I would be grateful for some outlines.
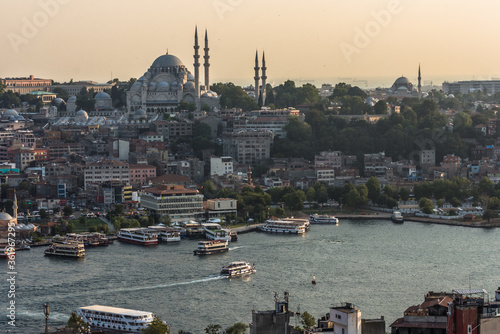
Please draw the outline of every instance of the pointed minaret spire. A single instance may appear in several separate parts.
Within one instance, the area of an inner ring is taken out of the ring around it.
[[[419,97],[420,99],[422,94],[421,89],[421,74],[420,65],[419,63],[418,74],[418,87],[417,85]]]
[[[262,68],[261,66],[262,72],[262,77],[261,75],[262,83],[262,88],[261,92],[262,96],[262,103],[263,107],[265,105],[266,95],[266,78],[267,80],[266,72],[265,55],[264,51],[263,50],[262,63]]]
[[[15,189],[14,188],[14,193],[13,210],[13,216],[14,214],[13,218],[17,219],[18,204],[17,197]]]
[[[195,92],[196,98],[199,98],[200,94],[199,83],[199,69],[200,65],[199,60],[200,56],[199,55],[199,46],[198,42],[197,25],[195,28],[195,34],[194,55],[194,67],[195,75],[194,73],[195,79]]]
[[[258,104],[259,96],[259,90],[260,92],[259,85],[259,78],[260,80],[259,73],[258,52],[256,49],[256,51],[255,58],[255,68],[254,66],[255,74],[254,78],[255,82],[255,100]]]
[[[204,59],[205,79],[205,91],[209,91],[210,90],[209,79],[209,68],[210,66],[209,61],[210,55],[209,57],[208,37],[207,30],[205,30],[205,40],[204,55]]]

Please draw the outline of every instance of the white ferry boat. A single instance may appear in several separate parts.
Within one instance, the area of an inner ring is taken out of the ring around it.
[[[158,236],[160,241],[169,243],[176,242],[180,242],[181,238],[180,230],[176,229],[176,228],[158,225],[156,226],[149,226],[149,230],[150,229],[155,232]]]
[[[213,240],[209,241],[199,241],[198,244],[197,249],[193,251],[195,255],[205,255],[218,253],[227,252],[229,249],[228,244],[228,240]]]
[[[121,308],[96,305],[91,306],[82,307],[77,310],[77,315],[81,317],[86,324],[90,325],[91,328],[120,333],[141,333],[153,320],[153,315],[151,312],[147,312]]]
[[[310,214],[309,221],[310,223],[323,224],[333,224],[338,225],[339,221],[335,216],[327,215],[312,214],[311,216]]]
[[[126,228],[120,230],[117,234],[118,240],[125,242],[143,245],[145,246],[152,245],[158,245],[158,238],[157,234],[150,230],[146,228]]]
[[[255,273],[255,266],[243,261],[235,261],[226,266],[223,266],[221,271],[221,275],[229,277],[233,277],[249,275],[250,274]]]
[[[219,223],[213,222],[205,222],[207,223],[202,223],[202,225],[205,231],[206,238],[212,240],[224,240],[231,241],[232,237],[231,238],[231,233],[229,229],[223,229]]]
[[[305,233],[309,228],[309,224],[307,220],[299,219],[292,219],[288,220],[284,219],[282,220],[267,220],[261,227],[260,225],[260,230],[266,232],[280,233],[301,234]]]
[[[391,219],[393,222],[398,223],[403,223],[404,221],[404,219],[401,213],[402,212],[396,211],[395,210],[392,214]]]
[[[83,258],[85,255],[85,249],[83,243],[75,242],[69,242],[67,243],[54,243],[50,245],[48,249],[44,252],[46,256],[57,256],[75,258]]]

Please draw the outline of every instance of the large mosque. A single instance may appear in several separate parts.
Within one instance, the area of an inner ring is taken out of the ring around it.
[[[179,58],[168,53],[159,57],[154,61],[149,69],[135,82],[127,93],[127,107],[129,113],[137,112],[150,114],[165,112],[174,112],[181,101],[195,104],[198,111],[205,105],[211,108],[220,108],[219,98],[216,93],[210,90],[209,73],[209,52],[207,31],[205,30],[204,64],[204,70],[205,78],[204,85],[200,85],[200,60],[197,28],[195,28],[194,49],[194,75],[189,71]]]

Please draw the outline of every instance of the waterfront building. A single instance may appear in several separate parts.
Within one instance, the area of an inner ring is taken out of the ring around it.
[[[127,93],[127,107],[129,112],[134,112],[138,110],[142,110],[149,114],[153,113],[176,112],[180,102],[183,101],[195,104],[198,111],[204,105],[214,108],[220,108],[219,98],[216,93],[210,90],[209,75],[209,59],[208,34],[205,30],[204,64],[205,70],[205,84],[200,86],[200,77],[199,73],[200,61],[198,37],[197,29],[196,27],[194,41],[194,76],[185,66],[180,59],[173,55],[167,53],[158,57],[152,64],[148,70],[135,82]]]
[[[35,78],[32,74],[28,77],[8,78],[0,79],[1,83],[6,86],[5,91],[11,91],[15,93],[24,94],[34,91],[47,91],[52,84],[52,79],[47,79]]]
[[[85,168],[84,175],[84,181],[85,189],[87,189],[91,183],[101,183],[107,181],[115,180],[119,180],[126,184],[130,184],[130,174],[129,167],[128,163],[118,161],[110,160],[100,160],[100,161],[92,163],[87,164]]]
[[[217,218],[224,217],[228,215],[232,215],[237,216],[237,200],[228,198],[218,198],[216,199],[210,199],[206,201],[207,218]]]
[[[173,222],[189,221],[203,216],[204,212],[203,207],[203,195],[199,194],[198,190],[188,189],[181,185],[159,185],[155,188],[147,188],[141,196],[141,206],[151,212],[156,213],[162,216],[169,216]]]

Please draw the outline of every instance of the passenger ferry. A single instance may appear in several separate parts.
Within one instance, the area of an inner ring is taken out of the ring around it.
[[[404,221],[404,219],[401,213],[402,212],[396,211],[395,210],[392,214],[391,219],[393,222],[398,223],[403,223]]]
[[[145,246],[154,245],[158,245],[158,238],[157,233],[155,233],[149,229],[145,228],[126,228],[120,230],[117,234],[118,240],[125,242],[143,245]]]
[[[50,245],[48,249],[44,252],[46,256],[57,256],[75,258],[83,258],[85,255],[85,249],[83,243],[75,242],[69,242],[67,243],[54,243]]]
[[[312,214],[311,216],[310,214],[309,221],[310,223],[323,224],[333,224],[338,225],[339,221],[335,216],[325,215]]]
[[[260,230],[266,232],[282,233],[299,234],[304,234],[309,228],[309,224],[307,220],[301,219],[284,219],[282,220],[267,220],[261,227],[260,225]]]
[[[181,238],[180,232],[179,230],[172,227],[158,225],[156,226],[148,226],[150,227],[148,228],[157,233],[159,240],[160,241],[169,243],[176,242],[180,242]]]
[[[212,240],[210,241],[200,241],[199,240],[198,245],[196,250],[194,250],[194,255],[205,255],[218,253],[227,252],[229,249],[228,244],[228,240]]]
[[[120,333],[141,333],[153,320],[153,314],[149,312],[113,307],[97,305],[93,305],[91,306],[82,307],[77,310],[77,315],[83,319],[83,321],[93,329],[98,329],[106,331],[110,331]]]
[[[223,240],[232,241],[231,233],[229,229],[223,229],[219,223],[213,222],[205,222],[207,223],[202,223],[202,225],[204,229],[206,238],[212,240]]]
[[[255,273],[255,266],[243,261],[234,261],[236,262],[232,262],[227,266],[223,266],[221,271],[221,275],[229,277],[233,277],[249,275],[250,274]]]

